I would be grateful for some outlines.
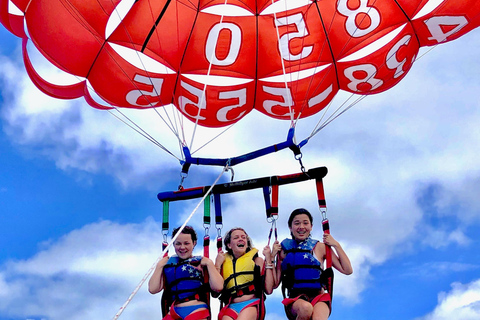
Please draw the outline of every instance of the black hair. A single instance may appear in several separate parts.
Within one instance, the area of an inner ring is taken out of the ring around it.
[[[311,224],[313,225],[313,217],[309,211],[303,208],[299,208],[292,211],[288,220],[288,225],[291,229],[293,221],[296,215],[305,214],[307,215],[309,219]]]
[[[182,229],[181,233],[184,234],[190,234],[193,242],[195,243],[197,240],[197,235],[194,229],[190,226],[186,226]],[[176,235],[180,228],[181,227],[178,227],[174,229],[172,233],[172,238]]]

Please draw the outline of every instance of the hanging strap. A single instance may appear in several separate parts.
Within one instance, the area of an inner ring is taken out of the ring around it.
[[[322,178],[317,178],[316,181],[316,185],[318,202],[319,208],[322,213],[323,218],[325,218],[324,214],[326,214],[326,208],[327,210],[326,204],[323,182]]]
[[[264,186],[263,189],[264,198],[265,202],[267,222],[271,223],[271,227],[269,232],[268,241],[267,245],[270,245],[271,238],[273,230],[275,230],[275,242],[278,238],[278,234],[276,224],[278,217],[278,196],[279,188],[278,184],[274,184],[271,186]]]
[[[329,222],[327,218],[327,210],[325,198],[323,182],[321,178],[317,178],[316,181],[317,196],[318,200],[319,209],[322,215],[322,227],[324,234],[330,234]],[[322,274],[325,278],[324,282],[329,295],[330,303],[333,298],[333,284],[334,276],[332,266],[332,251],[331,246],[325,244],[326,254],[326,268]]]
[[[324,191],[323,180],[321,179],[316,179],[316,184],[317,194],[319,209],[322,215],[323,220],[322,221],[322,226],[324,233],[329,234],[330,234],[329,222],[326,214],[327,210],[325,196]],[[331,247],[327,245],[326,246],[326,258],[327,266],[325,267],[329,268],[332,266]]]
[[[328,245],[326,245],[326,266],[327,268],[331,268],[332,266],[332,256],[331,247]],[[322,222],[322,224],[323,230],[325,234],[330,234],[329,223],[328,219],[324,219]]]
[[[167,238],[169,230],[169,202],[171,201],[165,200],[167,201],[163,201],[163,209],[162,230],[163,238],[162,247],[162,251],[165,251],[164,256],[164,257],[168,256],[168,250],[166,250],[168,243]]]
[[[267,220],[271,219],[273,216],[277,216],[278,214],[278,184],[275,184],[271,186],[265,186],[263,187],[263,191],[266,209]]]
[[[204,254],[203,255],[208,258],[209,258],[209,249],[210,241],[209,230],[211,222],[210,211],[211,194],[209,194],[204,200],[204,222],[203,220],[205,232],[203,246],[204,250]]]
[[[214,193],[215,216],[215,220],[217,232],[217,252],[223,251],[222,250],[222,236],[221,234],[223,225],[223,221],[221,205],[221,199],[220,194],[216,193],[215,195]]]

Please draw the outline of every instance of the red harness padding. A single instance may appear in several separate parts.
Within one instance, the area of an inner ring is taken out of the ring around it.
[[[314,307],[317,302],[324,302],[328,305],[331,314],[332,306],[334,273],[332,267],[332,250],[329,245],[325,245],[326,268],[322,272],[320,280],[325,286],[326,292],[323,293],[314,297],[309,297],[305,293],[293,298],[286,298],[281,302],[284,304],[286,313],[288,319],[293,319],[297,318],[291,313],[291,305],[299,299],[309,301]],[[316,180],[316,188],[319,208],[323,215],[326,213],[326,203],[322,178]],[[323,216],[322,228],[325,234],[330,234],[329,221]]]
[[[329,245],[325,245],[326,267],[322,274],[321,280],[326,284],[326,289],[329,294],[330,298],[330,305],[333,298],[333,285],[334,275],[332,267],[332,250]],[[322,213],[323,217],[322,226],[324,234],[330,234],[329,222],[326,216],[326,204],[324,191],[323,182],[321,178],[316,179],[316,185],[318,201],[319,208]]]
[[[167,314],[162,320],[191,320],[204,319],[208,319],[210,316],[210,311],[207,309],[196,311],[183,318],[175,312],[173,303],[170,308],[170,310]]]
[[[239,314],[234,309],[230,308],[230,304],[227,304],[221,309],[219,313],[218,318],[220,320],[224,317],[222,316],[228,316],[235,320],[238,318]],[[265,308],[261,305],[264,303],[262,300],[254,299],[256,300],[245,306],[240,311],[240,312],[249,307],[252,307],[257,306],[258,319],[264,319],[265,315]]]

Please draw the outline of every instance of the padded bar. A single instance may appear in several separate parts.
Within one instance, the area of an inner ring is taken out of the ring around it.
[[[243,155],[231,158],[223,158],[219,159],[211,158],[202,158],[192,157],[189,148],[186,146],[183,147],[183,151],[185,159],[180,162],[183,166],[182,172],[187,173],[190,164],[202,165],[217,166],[232,166],[270,154],[284,149],[289,148],[293,150],[297,148],[299,153],[300,148],[294,143],[293,139],[295,131],[295,128],[290,128],[287,135],[287,139],[283,142],[260,149]]]
[[[302,172],[288,175],[278,176],[272,176],[240,181],[220,184],[214,186],[212,190],[212,194],[223,194],[259,188],[266,186],[277,185],[281,185],[305,181],[313,179],[320,179],[325,177],[328,171],[326,167],[319,167],[310,169],[306,173]],[[177,191],[163,192],[158,194],[157,197],[160,201],[174,201],[192,199],[203,197],[210,188],[210,186],[203,186],[205,187],[200,187],[185,189]]]

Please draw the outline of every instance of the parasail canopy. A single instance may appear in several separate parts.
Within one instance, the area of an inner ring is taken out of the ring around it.
[[[82,97],[95,108],[158,108],[173,104],[183,116],[198,125],[208,127],[223,127],[231,125],[255,110],[273,118],[293,121],[314,115],[327,106],[340,90],[365,95],[384,92],[402,80],[410,69],[421,47],[432,46],[456,39],[480,25],[480,2],[476,0],[283,0],[276,1],[258,0],[200,0],[0,0],[0,21],[11,32],[24,40],[24,61],[30,77],[42,91],[54,97],[69,99]],[[56,67],[77,77],[77,83],[67,85],[47,82],[31,64],[27,47],[29,41]]]

